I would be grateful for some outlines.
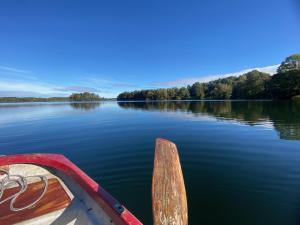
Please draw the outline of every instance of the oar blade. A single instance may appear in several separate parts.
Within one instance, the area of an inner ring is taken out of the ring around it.
[[[152,201],[153,217],[154,225],[188,225],[188,213],[186,193],[182,171],[178,154],[177,149],[175,144],[167,140],[158,138],[156,141],[154,163],[152,182]]]

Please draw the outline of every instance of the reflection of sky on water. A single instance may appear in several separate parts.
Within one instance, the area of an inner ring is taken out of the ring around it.
[[[88,110],[83,110],[87,107],[78,107],[78,108],[71,106],[75,103],[12,103],[14,104],[8,103],[10,104],[0,104],[0,125],[7,125],[11,123],[27,122],[32,121],[64,117],[72,115],[79,115],[88,113]],[[100,104],[95,108],[90,109],[97,109],[100,105]],[[84,102],[79,104],[85,104]]]
[[[2,125],[11,123],[15,123],[29,121],[48,119],[68,116],[69,115],[76,115],[85,114],[90,110],[99,108],[97,107],[112,108],[116,108],[117,105],[117,104],[113,102],[109,102],[99,105],[101,104],[89,103],[18,103],[0,104],[0,124]],[[169,110],[167,111],[159,111],[157,114],[164,116],[169,116],[181,119],[203,121],[208,121],[217,122],[215,121],[240,125],[242,121],[238,121],[238,120],[213,116],[205,113],[194,113],[183,111],[173,111]],[[272,129],[274,128],[271,121],[263,120],[253,125],[255,125]],[[119,109],[121,107],[117,107]]]
[[[49,119],[62,116],[65,116],[69,114],[77,113],[79,113],[75,111],[68,105],[70,104],[39,104],[37,105],[33,104],[27,105],[21,104],[23,105],[12,105],[6,106],[0,105],[0,125],[4,125],[12,123],[26,122],[31,121],[38,120],[42,120],[46,118]]]
[[[119,106],[125,109],[162,112],[181,118],[198,121],[218,121],[218,122],[242,125],[249,125],[277,131],[281,139],[300,140],[300,103],[295,101],[190,101],[178,102],[174,101],[172,102],[118,102]]]
[[[136,213],[149,217],[151,222],[151,205],[147,205],[151,200],[151,180],[153,165],[153,151],[155,138],[160,137],[169,139],[177,144],[185,176],[190,208],[197,211],[191,214],[195,221],[199,221],[197,212],[200,210],[207,219],[214,215],[217,208],[221,213],[229,208],[227,224],[259,224],[286,224],[290,225],[298,223],[286,223],[287,219],[298,213],[300,178],[300,160],[299,141],[295,141],[299,132],[299,105],[264,102],[240,103],[227,102],[198,104],[181,103],[171,104],[133,104],[121,105],[115,102],[107,102],[97,105],[58,103],[0,105],[0,154],[31,153],[35,152],[64,154],[112,193],[118,199],[125,203]],[[230,219],[242,214],[241,221],[235,223]],[[285,141],[293,137],[293,141]]]
[[[259,121],[255,122],[257,123],[248,124],[247,121],[240,120],[232,118],[228,118],[218,117],[203,113],[196,113],[198,114],[183,112],[179,112],[181,111],[175,112],[169,111],[165,111],[164,114],[175,118],[188,120],[193,121],[200,121],[213,122],[217,122],[227,124],[233,124],[241,126],[247,126],[251,125],[252,126],[256,126],[267,129],[274,129],[273,122],[268,119]]]
[[[283,105],[270,104],[270,102],[253,102],[249,103],[223,102],[194,102],[190,103],[186,102],[181,102],[141,103],[130,103],[103,102],[99,103],[32,103],[0,104],[0,124],[1,126],[19,123],[36,121],[41,120],[49,120],[57,118],[62,118],[71,116],[88,115],[92,116],[90,121],[100,122],[104,122],[104,114],[107,121],[117,116],[120,111],[132,110],[137,113],[137,111],[148,111],[161,117],[165,116],[192,121],[197,121],[216,122],[226,124],[233,124],[241,126],[254,126],[270,130],[276,130],[279,134],[280,138],[285,139],[299,139],[300,135],[300,122],[297,116],[298,105],[283,104]],[[99,109],[103,114],[99,116]]]

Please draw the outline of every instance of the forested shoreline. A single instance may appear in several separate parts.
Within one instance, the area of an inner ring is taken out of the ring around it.
[[[190,100],[213,99],[290,99],[294,97],[300,95],[300,54],[296,54],[286,58],[284,62],[279,66],[277,73],[272,76],[269,74],[254,70],[245,74],[235,77],[233,76],[204,83],[197,82],[192,85],[188,85],[187,87],[176,88],[165,88],[157,89],[141,90],[130,92],[124,92],[120,94],[117,99],[120,100],[173,100]]]
[[[124,92],[119,95],[117,99],[120,100],[191,100],[214,99],[286,99],[290,99],[300,94],[300,70],[281,73],[276,74],[272,76],[255,70],[238,77],[230,77],[213,81],[206,83],[201,83],[197,82],[190,86],[179,88],[168,88],[149,90],[144,90],[129,92]]]
[[[74,93],[68,97],[51,97],[47,98],[35,97],[0,97],[0,101],[1,103],[20,102],[71,102],[90,101],[96,101],[105,100],[105,99],[93,93],[85,92],[83,93]]]
[[[142,90],[138,90],[130,92],[123,92],[118,95],[117,100],[124,101],[144,101],[167,100],[201,100],[205,99],[210,100],[227,100],[270,99],[285,99],[300,98],[300,54],[294,54],[285,59],[278,68],[277,73],[272,75],[255,70],[244,74],[237,77],[233,76],[212,81],[204,83],[197,82],[186,87],[176,88],[178,87]],[[31,97],[0,97],[0,102],[4,103],[15,102],[39,102],[90,101],[113,100],[115,99],[105,99],[94,93],[85,92],[83,93],[74,93],[68,97],[51,97],[47,98]]]

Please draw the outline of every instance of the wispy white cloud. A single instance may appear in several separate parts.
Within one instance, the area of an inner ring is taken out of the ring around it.
[[[185,86],[197,82],[207,82],[215,79],[228,77],[229,76],[237,76],[255,69],[272,74],[276,72],[278,65],[274,65],[261,68],[253,68],[237,72],[217,75],[211,75],[195,77],[163,82],[158,82],[154,84],[136,84],[113,79],[103,79],[95,77],[86,77],[81,79],[76,82],[71,82],[66,85],[56,84],[45,82],[41,82],[35,77],[30,78],[29,71],[8,67],[0,66],[0,97],[10,96],[23,97],[40,97],[67,96],[75,92],[83,92],[87,91],[96,93],[104,97],[115,97],[122,91],[138,89],[142,88],[147,89],[162,87],[179,86]],[[3,76],[3,74],[10,74],[7,76]]]
[[[56,97],[64,96],[68,96],[73,93],[76,92],[82,92],[86,91],[93,92],[100,94],[104,94],[97,89],[89,87],[81,86],[61,86],[45,83],[37,82],[15,81],[6,81],[0,80],[0,97],[49,97],[58,96]]]
[[[41,82],[37,77],[33,76],[31,72],[27,70],[1,65],[0,66],[0,97],[51,97],[56,96],[58,97],[63,96],[67,96],[75,92],[93,92],[101,95],[107,97],[106,94],[113,95],[107,91],[103,92],[102,89],[97,88],[89,82],[90,86],[85,84],[84,79],[78,82],[74,82],[70,83],[71,85],[59,85],[47,82]]]
[[[20,73],[29,73],[29,71],[16,68],[14,68],[6,66],[0,65],[0,70],[3,70],[11,72]]]
[[[23,81],[9,80],[7,81],[0,81],[0,89],[2,93],[2,95],[6,93],[14,94],[20,94],[16,96],[19,96],[22,92],[22,96],[33,97],[39,97],[49,96],[53,94],[61,94],[61,90],[60,92],[55,89],[59,88],[48,84],[35,82],[35,83]],[[33,93],[35,95],[33,96],[32,95]],[[30,95],[26,95],[29,94],[31,94]]]
[[[31,72],[26,70],[10,67],[2,65],[0,65],[0,75],[1,77],[14,78],[19,78],[29,80],[37,80],[37,77],[34,76],[29,73]]]
[[[58,91],[67,92],[99,92],[101,91],[95,88],[82,86],[68,86],[66,87],[59,88],[55,89]]]
[[[197,77],[193,77],[175,80],[172,81],[160,82],[155,83],[155,85],[160,86],[184,86],[192,84],[196,82],[200,82],[202,83],[207,82],[221,78],[224,78],[232,76],[238,76],[244,74],[253,70],[257,70],[263,72],[268,73],[272,75],[276,73],[277,67],[278,69],[279,64],[277,65],[275,65],[258,68],[253,68],[242,70],[237,72],[221,74],[217,75],[206,75]]]

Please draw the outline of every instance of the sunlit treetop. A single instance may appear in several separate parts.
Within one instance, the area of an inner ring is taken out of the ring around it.
[[[291,55],[285,59],[286,60],[282,62],[278,69],[279,74],[280,73],[294,70],[300,70],[300,54],[294,54],[292,55]]]
[[[292,56],[287,57],[285,61],[287,62],[296,61],[300,61],[300,54],[295,54],[291,55]]]

